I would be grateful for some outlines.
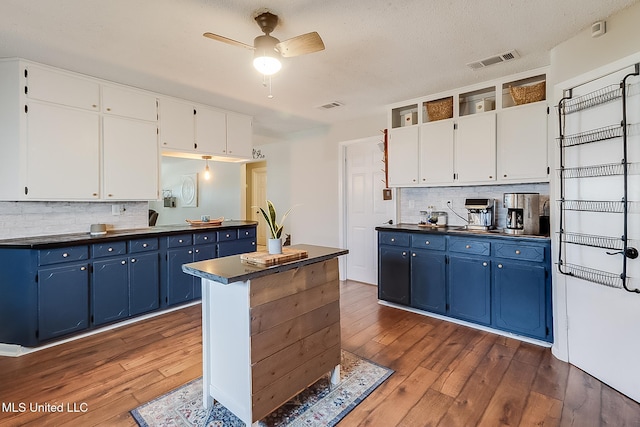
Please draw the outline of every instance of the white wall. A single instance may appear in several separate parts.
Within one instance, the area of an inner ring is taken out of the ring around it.
[[[288,140],[256,147],[264,154],[267,162],[267,195],[274,203],[280,215],[293,206],[297,206],[286,220],[284,234],[291,234],[292,244],[303,243],[339,247],[340,238],[339,233],[339,143],[347,140],[380,135],[380,131],[386,127],[386,115],[382,113],[378,115],[342,123],[291,136]]]
[[[637,338],[637,327],[640,323],[640,295],[628,293],[624,290],[608,288],[560,275],[555,268],[553,278],[554,296],[554,355],[577,366],[634,399],[640,402],[640,366],[636,362],[640,354],[640,342]],[[640,4],[636,4],[606,19],[607,33],[599,38],[592,38],[590,28],[551,50],[550,84],[555,86],[554,103],[559,101],[561,89],[576,86],[630,64],[640,61],[640,33],[637,26],[640,21]],[[552,200],[558,197],[558,182],[555,176],[550,185]],[[557,129],[557,115],[550,115],[550,129]],[[557,218],[557,205],[552,217],[552,229],[558,229]],[[552,259],[557,259],[557,243],[555,238],[552,242]],[[558,157],[558,144],[554,144],[556,161]]]
[[[211,180],[204,180],[205,161],[170,157],[163,157],[161,168],[161,190],[172,190],[172,196],[176,196],[177,208],[164,207],[163,201],[149,203],[149,208],[155,210],[159,213],[157,225],[178,224],[185,224],[186,219],[200,220],[201,215],[208,215],[212,218],[224,217],[226,219],[243,219],[241,204],[241,176],[243,165],[238,163],[210,162]],[[182,176],[198,172],[198,207],[184,207],[181,192]]]

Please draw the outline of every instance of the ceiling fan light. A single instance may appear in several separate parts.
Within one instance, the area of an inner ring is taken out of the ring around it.
[[[254,68],[259,72],[264,75],[272,75],[276,73],[280,70],[282,65],[279,59],[273,56],[266,55],[261,53],[261,54],[256,53],[253,62]]]

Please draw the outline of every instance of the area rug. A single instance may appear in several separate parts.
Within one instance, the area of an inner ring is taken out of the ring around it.
[[[341,364],[341,382],[335,386],[331,386],[328,374],[277,410],[259,422],[261,427],[304,426],[334,426],[391,375],[393,371],[343,350]],[[241,427],[246,425],[218,402],[208,409],[202,407],[202,377],[131,411],[133,417],[140,426],[147,427],[161,426],[208,427]]]

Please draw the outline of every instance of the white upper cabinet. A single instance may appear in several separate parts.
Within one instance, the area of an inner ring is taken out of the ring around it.
[[[455,158],[456,164],[455,168],[457,181],[461,183],[478,183],[495,181],[496,177],[496,119],[494,113],[487,113],[480,115],[472,115],[459,118],[457,122]]]
[[[423,124],[420,128],[419,158],[420,166],[420,184],[424,185],[441,184],[454,184],[454,121],[450,119]]]
[[[160,98],[159,103],[160,143],[162,149],[168,149],[182,151],[193,151],[196,149],[195,140],[195,127],[194,120],[195,110],[193,104],[167,98]]]
[[[197,150],[212,155],[226,155],[227,146],[226,113],[214,109],[203,107],[197,107],[195,117],[195,139]]]
[[[416,185],[418,182],[419,167],[417,154],[418,148],[419,128],[415,125],[401,128],[393,129],[389,132],[388,153],[388,168],[389,172],[388,177],[390,186],[405,186]]]
[[[31,64],[24,66],[24,72],[26,80],[26,94],[28,99],[44,101],[93,111],[99,111],[100,99],[100,86],[98,82],[89,78]]]
[[[388,120],[390,140],[387,159],[388,184],[393,187],[416,186],[473,185],[479,184],[541,182],[548,181],[547,112],[545,85],[546,75],[544,69],[539,69],[451,91],[410,100],[389,106]]]
[[[102,88],[102,112],[109,115],[114,115],[147,121],[157,121],[158,117],[157,104],[157,99],[155,95],[148,93],[124,87],[112,85],[104,85]]]
[[[226,118],[227,122],[227,144],[226,153],[228,156],[240,158],[251,158],[253,145],[252,140],[252,117],[230,113],[228,113]]]
[[[100,168],[99,157],[99,116],[94,113],[35,101],[30,103],[26,115],[27,130],[25,143],[27,150],[25,154],[26,177],[24,198],[29,199],[62,200],[94,200],[99,198],[99,174]]]
[[[497,121],[498,147],[498,180],[506,182],[538,182],[548,180],[547,118],[547,105],[544,101],[505,109],[498,114]]]
[[[105,116],[103,120],[103,198],[109,200],[154,200],[159,198],[159,160],[157,138],[157,123],[113,116]]]

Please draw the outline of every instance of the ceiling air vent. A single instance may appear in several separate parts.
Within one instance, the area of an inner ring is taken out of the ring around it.
[[[474,70],[480,69],[490,65],[496,64],[512,60],[519,58],[519,53],[515,50],[511,50],[511,51],[497,55],[477,61],[466,64],[469,67]]]
[[[316,108],[323,109],[330,109],[343,106],[344,104],[337,101],[333,101],[326,104],[322,105]]]

